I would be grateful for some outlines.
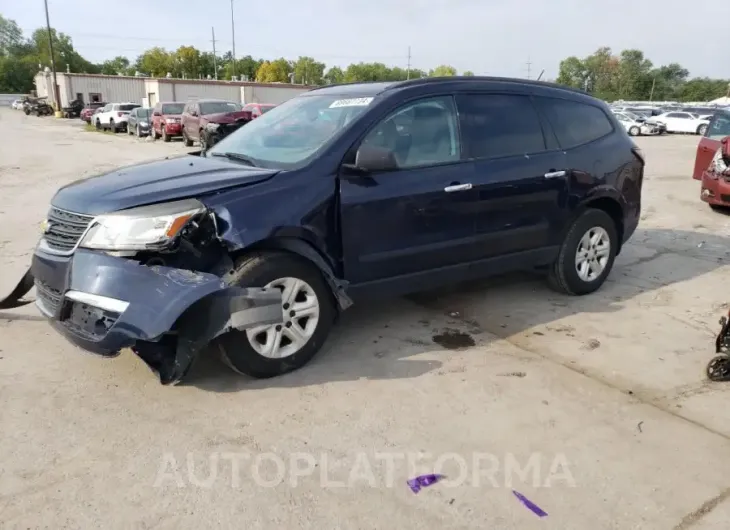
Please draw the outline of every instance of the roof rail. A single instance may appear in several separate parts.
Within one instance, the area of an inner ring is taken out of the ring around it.
[[[448,77],[428,77],[418,78],[397,82],[385,88],[385,91],[413,86],[417,86],[426,84],[452,81],[461,82],[465,83],[490,81],[503,82],[507,82],[537,86],[545,86],[557,88],[581,94],[588,94],[586,91],[579,89],[555,83],[543,81],[530,80],[518,78],[483,76],[450,76]]]

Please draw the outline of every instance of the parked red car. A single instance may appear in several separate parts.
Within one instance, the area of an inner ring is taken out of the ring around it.
[[[277,106],[273,104],[255,103],[250,103],[243,106],[243,111],[247,111],[251,112],[251,120],[261,116],[263,114],[276,107]]]
[[[185,106],[185,103],[167,102],[159,102],[153,107],[152,120],[152,133],[155,139],[162,138],[164,142],[169,142],[172,138],[182,136],[182,127],[181,123],[183,110]]]
[[[81,110],[80,115],[80,119],[87,123],[91,123],[91,117],[95,112],[98,108],[102,108],[107,104],[104,102],[96,102],[92,103],[88,103],[85,108]]]
[[[700,140],[697,149],[693,178],[702,181],[700,198],[712,206],[725,206],[730,207],[730,182],[709,171],[708,167],[721,145],[721,139],[730,136],[730,109],[722,109],[717,111],[712,118],[705,134]]]
[[[203,150],[207,149],[226,136],[251,120],[251,111],[244,111],[239,103],[222,100],[199,100],[187,102],[182,115],[182,136],[187,147],[192,146],[194,141],[198,141]]]

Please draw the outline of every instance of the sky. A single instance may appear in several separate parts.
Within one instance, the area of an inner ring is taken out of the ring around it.
[[[618,53],[621,49],[640,48],[655,65],[678,62],[694,76],[730,77],[730,69],[720,43],[730,20],[730,2],[699,0],[690,3],[685,0],[501,0],[324,0],[234,0],[236,56],[251,55],[256,58],[311,56],[329,65],[345,66],[353,62],[382,62],[392,66],[407,67],[409,46],[412,67],[427,70],[441,64],[453,65],[460,72],[470,70],[477,74],[536,78],[544,68],[544,79],[555,79],[561,59],[573,55],[585,57],[604,45]],[[95,63],[123,54],[133,60],[144,50],[157,45],[171,49],[190,44],[204,51],[212,51],[211,28],[215,27],[216,49],[220,55],[231,48],[231,0],[48,0],[51,25],[72,38],[76,50]],[[42,1],[0,0],[0,14],[17,22],[27,35],[46,23]]]

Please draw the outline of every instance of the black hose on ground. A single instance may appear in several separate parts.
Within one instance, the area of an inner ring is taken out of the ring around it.
[[[34,287],[34,279],[31,271],[29,268],[20,281],[11,293],[0,301],[0,309],[8,309],[22,306],[27,304],[29,302],[20,302],[20,299],[28,293]]]

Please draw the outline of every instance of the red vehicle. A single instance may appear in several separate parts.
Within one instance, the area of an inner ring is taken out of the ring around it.
[[[173,102],[159,102],[153,107],[152,120],[152,133],[155,139],[162,138],[164,142],[169,142],[172,138],[182,136],[182,115],[185,104]]]
[[[251,112],[251,120],[261,116],[263,114],[276,107],[277,106],[273,104],[255,103],[250,103],[243,106],[243,111]]]
[[[724,178],[707,170],[709,165],[720,147],[722,138],[730,136],[730,109],[722,109],[717,111],[712,118],[705,134],[700,140],[697,150],[693,178],[702,181],[701,199],[714,207],[730,207],[730,182]]]
[[[91,118],[97,109],[102,108],[107,104],[104,102],[95,102],[93,103],[88,103],[85,108],[81,110],[80,115],[80,119],[87,123],[91,123]]]
[[[186,146],[191,147],[194,141],[198,141],[202,150],[206,150],[218,141],[236,130],[251,120],[251,111],[244,111],[239,103],[222,100],[199,100],[187,102],[182,115],[182,135]]]

